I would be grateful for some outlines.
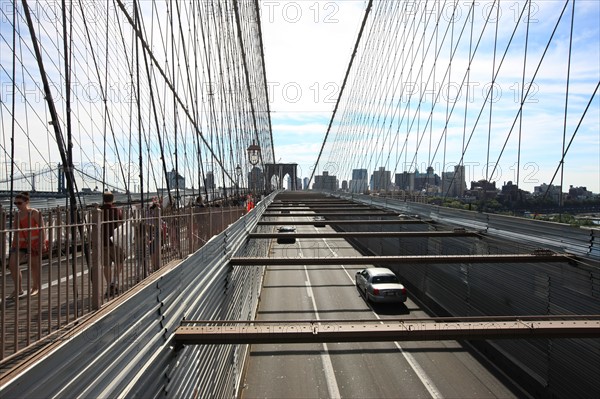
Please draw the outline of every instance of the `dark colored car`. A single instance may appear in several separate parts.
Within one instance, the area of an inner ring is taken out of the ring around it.
[[[277,243],[280,244],[294,244],[297,240],[293,237],[286,237],[283,235],[277,238]],[[294,226],[282,226],[278,228],[278,232],[281,233],[295,233],[296,229]]]
[[[382,303],[397,302],[404,302],[408,299],[405,287],[399,281],[396,275],[390,269],[384,268],[367,268],[356,273],[355,278],[356,287],[364,296],[366,301]]]
[[[325,227],[325,218],[322,216],[315,216],[313,219],[314,223],[314,227]]]

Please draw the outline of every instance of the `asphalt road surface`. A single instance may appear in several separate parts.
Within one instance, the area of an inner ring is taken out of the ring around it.
[[[344,343],[310,344],[268,344],[252,345],[241,393],[242,398],[493,398],[524,397],[523,393],[497,371],[478,360],[478,356],[455,341]],[[405,304],[368,305],[354,285],[354,274],[363,266],[271,266],[267,268],[257,319],[268,320],[374,319],[429,317],[427,313],[411,300],[411,294]],[[297,239],[295,244],[278,244],[273,240],[270,253],[274,257],[311,257],[360,256],[344,239]],[[309,226],[297,226],[297,232],[332,232],[330,227],[317,228]],[[295,220],[311,220],[306,217],[299,217]]]

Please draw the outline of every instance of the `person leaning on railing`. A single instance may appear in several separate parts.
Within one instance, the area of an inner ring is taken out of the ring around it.
[[[107,290],[104,297],[113,296],[119,294],[119,279],[122,274],[123,265],[125,258],[124,248],[114,244],[113,240],[114,230],[123,223],[123,210],[114,205],[114,194],[108,190],[103,193],[103,204],[101,208],[103,213],[102,235],[103,247],[103,268],[104,274],[107,284]],[[113,262],[115,266],[114,271],[112,269]]]
[[[15,289],[11,297],[20,296],[24,294],[22,287],[22,274],[19,267],[19,258],[24,260],[28,254],[30,258],[32,284],[30,295],[36,295],[39,291],[40,287],[41,251],[48,251],[48,242],[45,238],[44,220],[40,212],[36,209],[29,207],[30,196],[28,192],[22,192],[15,196],[14,204],[17,206],[18,212],[14,222],[14,228],[16,232],[13,236],[9,258],[9,267],[14,284]]]

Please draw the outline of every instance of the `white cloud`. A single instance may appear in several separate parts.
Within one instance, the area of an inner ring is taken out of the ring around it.
[[[519,124],[519,103],[524,90],[521,83],[526,29],[523,23],[519,25],[495,82],[493,105],[486,101],[487,89],[493,78],[495,23],[488,24],[470,71],[469,101],[465,103],[465,90],[456,104],[446,104],[448,92],[442,90],[432,110],[432,88],[459,87],[465,75],[469,54],[467,3],[460,2],[454,33],[454,41],[464,25],[465,29],[449,75],[450,34],[443,36],[453,10],[443,10],[438,40],[440,58],[436,62],[434,83],[431,67],[438,49],[432,47],[423,61],[425,70],[420,71],[420,61],[430,36],[421,42],[422,25],[414,31],[414,41],[406,40],[412,47],[401,46],[400,37],[405,31],[396,27],[400,18],[410,22],[412,16],[387,10],[378,14],[380,18],[373,24],[376,12],[372,11],[363,40],[371,33],[372,25],[380,30],[389,29],[387,35],[374,36],[378,41],[359,49],[350,81],[332,130],[322,163],[348,162],[372,169],[384,163],[391,170],[401,171],[405,163],[415,160],[420,170],[428,162],[434,162],[439,170],[460,160],[464,140],[470,140],[463,161],[473,166],[475,180],[485,177],[485,163],[498,161],[495,174],[499,181],[516,179],[515,166],[520,162],[522,187],[529,190],[550,177],[561,156],[565,96],[570,8],[564,16],[543,61],[541,57],[563,4],[559,2],[532,3],[525,83],[527,87],[541,61],[540,67],[523,109],[520,161],[518,155]],[[281,60],[272,54],[267,59],[267,72],[278,78],[307,86],[315,82],[341,82],[364,10],[364,2],[357,9],[354,25],[335,32],[346,40],[336,47],[330,40],[335,35],[325,36],[316,28],[301,34],[300,25],[282,26],[265,31],[265,42],[270,40],[267,34],[275,32],[279,37],[272,42],[287,46],[281,50]],[[597,62],[589,62],[598,58],[598,26],[578,7],[571,65],[571,83],[569,89],[569,112],[565,137],[569,139],[599,77]],[[305,140],[318,139],[318,130],[323,126],[323,138],[329,118],[313,118],[307,110],[333,110],[306,96],[294,104],[282,102],[276,103],[294,123],[286,123],[279,117],[273,127],[276,144],[279,134],[285,135],[286,143],[298,136]],[[567,157],[574,158],[565,175],[565,182],[577,185],[590,179],[577,176],[592,163],[598,175],[599,141],[597,129],[598,107],[591,110]],[[495,65],[497,69],[524,3],[520,1],[502,4]],[[479,2],[475,12],[473,46],[477,41],[484,22],[483,15],[493,2]],[[572,155],[591,147],[589,162],[580,165],[581,160]],[[297,158],[307,158],[303,148],[316,150],[307,145],[295,148]],[[341,172],[348,175],[354,166],[346,164]],[[443,136],[447,114],[454,107],[447,124],[447,135]],[[344,49],[343,56],[330,57],[340,48]],[[599,9],[586,2],[584,8],[592,8],[591,15]],[[465,106],[468,106],[467,123],[464,127]],[[412,59],[416,60],[412,72],[408,72]],[[590,186],[600,192],[599,182]],[[297,39],[290,39],[288,35],[302,35]],[[330,147],[336,139],[339,149]],[[489,109],[493,109],[493,118],[489,118]],[[353,32],[349,37],[339,32]],[[419,154],[414,155],[419,141]],[[339,1],[340,10],[346,5]],[[434,22],[427,29],[432,32]]]

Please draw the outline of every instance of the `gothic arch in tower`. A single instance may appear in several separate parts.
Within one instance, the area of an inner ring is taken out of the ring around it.
[[[290,176],[292,182],[291,187],[292,191],[298,190],[297,183],[297,164],[279,164],[281,163],[274,164],[270,164],[266,163],[265,166],[265,181],[270,182],[274,175],[279,178],[277,179],[279,187],[276,187],[276,189],[283,189],[283,178],[286,174]]]

